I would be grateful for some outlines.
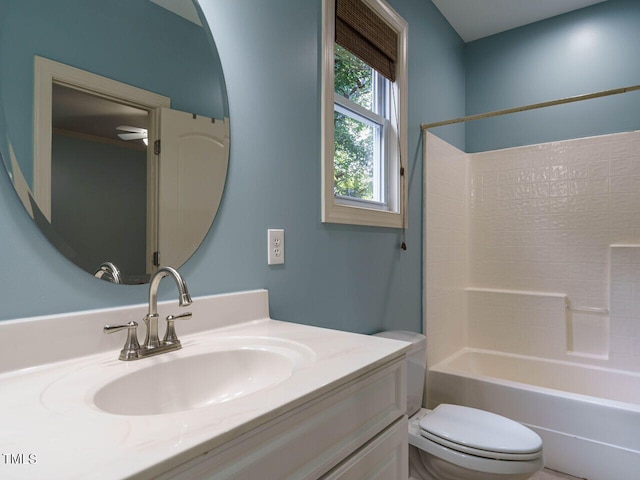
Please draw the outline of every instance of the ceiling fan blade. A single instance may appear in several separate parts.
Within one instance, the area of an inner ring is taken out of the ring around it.
[[[147,137],[146,133],[124,133],[122,134],[117,134],[120,139],[124,140],[128,140],[143,139],[147,138]]]
[[[142,134],[142,133],[146,134],[148,129],[131,126],[126,125],[122,125],[117,127],[116,126],[116,130],[128,131],[129,132]]]

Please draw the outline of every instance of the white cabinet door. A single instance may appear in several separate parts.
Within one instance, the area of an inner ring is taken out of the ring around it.
[[[408,476],[408,425],[407,418],[403,417],[377,436],[356,453],[323,477],[322,480],[406,480]]]
[[[223,191],[227,172],[229,148],[229,120],[222,121],[200,116],[195,117],[191,114],[166,108],[159,108],[158,113],[160,148],[158,185],[161,193],[158,205],[158,248],[161,265],[180,266],[192,255],[206,235],[218,209]]]
[[[408,465],[408,431],[406,415],[406,362],[405,357],[391,361],[340,386],[314,397],[266,423],[236,437],[200,456],[157,477],[158,480],[317,480],[328,474],[329,479],[351,480],[355,479],[406,480]]]

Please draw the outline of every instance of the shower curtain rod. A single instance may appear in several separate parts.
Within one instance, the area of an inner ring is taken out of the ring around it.
[[[461,117],[449,120],[426,124],[421,124],[421,130],[424,131],[431,128],[487,118],[536,109],[552,106],[570,103],[597,98],[625,93],[633,91],[640,90],[640,84],[628,87],[620,88],[581,95],[550,101],[523,106],[507,109]]]

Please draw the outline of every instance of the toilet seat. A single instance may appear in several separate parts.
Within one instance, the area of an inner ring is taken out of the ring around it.
[[[541,455],[541,451],[539,451],[527,454],[506,454],[502,452],[495,452],[471,448],[469,447],[451,442],[426,432],[421,432],[421,436],[437,444],[454,450],[463,453],[489,459],[498,460],[520,461],[533,460],[538,459]]]
[[[456,448],[451,448],[431,440],[424,436],[420,425],[420,421],[434,412],[430,410],[422,409],[409,419],[409,440],[410,448],[416,448],[427,455],[431,455],[452,464],[468,470],[498,475],[530,475],[543,468],[544,464],[542,448],[535,454],[535,458],[528,460],[505,461],[486,456],[490,452],[479,450],[483,455],[471,454],[460,451],[459,444],[451,442]]]
[[[458,452],[485,458],[499,460],[521,461],[536,460],[542,456],[542,441],[536,433],[516,422],[501,416],[488,412],[458,405],[441,404],[420,420],[419,425],[421,436],[435,443]]]

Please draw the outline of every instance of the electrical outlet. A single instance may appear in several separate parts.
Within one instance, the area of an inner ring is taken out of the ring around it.
[[[268,265],[284,264],[285,262],[284,250],[285,246],[284,239],[284,229],[268,229]]]

